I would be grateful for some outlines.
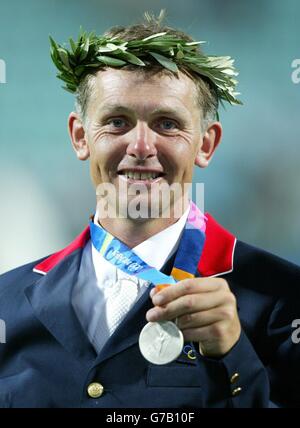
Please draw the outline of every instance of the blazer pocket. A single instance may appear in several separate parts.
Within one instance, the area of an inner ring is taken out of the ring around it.
[[[147,379],[147,385],[153,387],[197,387],[201,387],[201,382],[199,370],[197,365],[185,366],[187,365],[181,365],[179,366],[151,366],[148,368]]]

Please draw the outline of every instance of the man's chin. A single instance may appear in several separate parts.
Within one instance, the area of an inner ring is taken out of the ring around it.
[[[170,218],[179,218],[185,210],[184,204],[179,202],[186,199],[182,193],[182,185],[179,183],[174,183],[170,186],[165,180],[160,183],[156,183],[151,186],[147,186],[142,183],[133,184],[129,186],[122,179],[118,178],[114,183],[103,183],[97,187],[97,202],[99,206],[98,212],[103,214],[104,218],[126,218],[141,222],[161,218],[167,219]],[[183,206],[179,213],[177,212],[181,205]],[[176,211],[174,208],[176,205]]]
[[[120,201],[119,208],[118,206],[120,215],[126,218],[137,221],[142,222],[161,217],[163,211],[160,205],[159,201],[151,202],[146,194],[145,197],[139,195],[134,197],[128,196],[127,200]]]

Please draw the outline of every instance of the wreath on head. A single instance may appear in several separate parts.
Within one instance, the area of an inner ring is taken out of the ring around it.
[[[75,94],[80,83],[87,74],[92,73],[104,66],[115,67],[120,67],[130,64],[140,67],[145,67],[153,59],[163,67],[176,74],[182,67],[208,79],[215,89],[218,99],[222,104],[224,100],[231,104],[243,104],[235,97],[240,94],[235,91],[237,83],[236,77],[238,73],[234,67],[234,60],[229,56],[208,56],[202,53],[197,49],[197,45],[206,43],[202,41],[188,42],[166,32],[159,32],[143,39],[137,39],[125,41],[117,37],[97,36],[94,32],[88,33],[81,29],[77,41],[69,39],[70,48],[57,44],[50,35],[51,51],[51,57],[58,70],[57,77],[66,83],[64,89]]]

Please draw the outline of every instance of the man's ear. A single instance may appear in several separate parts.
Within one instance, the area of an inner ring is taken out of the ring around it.
[[[71,112],[68,119],[68,125],[69,133],[72,143],[74,149],[76,153],[78,159],[83,160],[88,159],[90,154],[84,127],[80,118],[78,114],[74,112]]]
[[[195,161],[195,164],[200,167],[203,168],[207,167],[217,147],[221,141],[222,133],[222,127],[220,122],[214,122],[209,125],[204,134],[200,145],[198,151]]]

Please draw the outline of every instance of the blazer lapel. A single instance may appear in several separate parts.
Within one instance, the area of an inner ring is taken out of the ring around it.
[[[82,249],[78,249],[69,255],[40,279],[25,289],[25,294],[31,305],[36,316],[64,348],[73,354],[78,358],[88,361],[94,360],[96,356],[94,349],[85,334],[72,306],[71,301],[72,288],[76,281],[81,259]]]

